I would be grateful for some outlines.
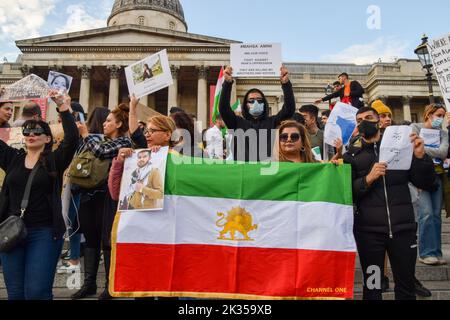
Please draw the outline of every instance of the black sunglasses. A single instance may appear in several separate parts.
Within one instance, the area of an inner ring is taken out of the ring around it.
[[[284,133],[286,134],[281,134],[279,138],[281,142],[288,142],[289,140],[295,143],[296,142],[298,142],[301,138],[300,134],[299,133],[295,133],[288,135],[290,134]]]
[[[256,103],[254,102],[256,101],[261,104],[264,103],[264,99],[252,99],[248,100],[248,103],[252,104]]]
[[[24,128],[22,131],[23,136],[28,137],[32,134],[35,136],[40,136],[45,134],[45,132],[43,128]]]

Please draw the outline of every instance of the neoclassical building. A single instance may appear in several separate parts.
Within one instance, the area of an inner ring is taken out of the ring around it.
[[[124,67],[163,49],[167,49],[174,80],[173,85],[141,100],[146,107],[164,114],[173,106],[180,106],[207,125],[210,111],[211,86],[215,85],[221,67],[230,63],[230,44],[237,41],[189,33],[182,6],[179,0],[116,0],[105,28],[42,37],[16,41],[16,45],[22,52],[16,62],[0,64],[0,86],[9,85],[32,72],[46,80],[50,69],[62,72],[74,78],[70,94],[74,100],[79,100],[87,111],[99,106],[112,108],[119,103],[128,100],[128,91],[125,78]],[[348,72],[352,79],[360,81],[366,89],[365,99],[367,103],[380,98],[393,108],[395,119],[421,121],[424,107],[428,101],[428,88],[424,73],[418,60],[401,59],[393,63],[378,63],[360,66],[351,64],[291,63],[285,64],[290,71],[298,105],[310,103],[324,96],[326,86],[334,81],[341,72]],[[248,89],[258,87],[265,92],[271,105],[272,112],[277,112],[284,102],[278,79],[238,79],[231,99],[242,99]],[[49,110],[48,116],[50,121],[56,118],[55,110]],[[14,119],[20,115],[20,104],[16,105]],[[436,80],[434,86],[435,96],[440,92]],[[328,105],[324,104],[320,108],[326,109]]]

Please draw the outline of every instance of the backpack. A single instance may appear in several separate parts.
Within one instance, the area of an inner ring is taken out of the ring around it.
[[[84,150],[74,158],[70,166],[69,170],[69,174],[71,183],[79,186],[84,189],[94,189],[100,186],[106,182],[108,178],[111,161],[109,160],[102,160],[96,157],[92,151],[88,150]]]

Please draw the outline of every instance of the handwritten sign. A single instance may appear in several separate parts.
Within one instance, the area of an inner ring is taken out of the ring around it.
[[[388,170],[404,170],[402,171],[410,170],[412,162],[413,152],[413,145],[410,136],[412,133],[412,128],[408,126],[392,126],[387,128],[384,134],[380,149],[380,154],[379,161],[388,164]]]
[[[432,60],[434,68],[439,84],[447,109],[450,110],[450,34],[431,40],[428,44],[429,50]]]
[[[282,64],[282,53],[281,44],[275,44],[231,44],[231,65],[233,69],[233,75],[238,78],[251,77],[279,77]]]

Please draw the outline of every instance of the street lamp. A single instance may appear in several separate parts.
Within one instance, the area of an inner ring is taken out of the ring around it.
[[[422,43],[418,46],[414,52],[418,56],[424,70],[425,68],[427,72],[426,76],[428,82],[429,90],[429,98],[430,104],[433,104],[435,100],[434,98],[433,91],[432,73],[431,70],[433,66],[428,48],[428,37],[424,34],[422,39]]]

